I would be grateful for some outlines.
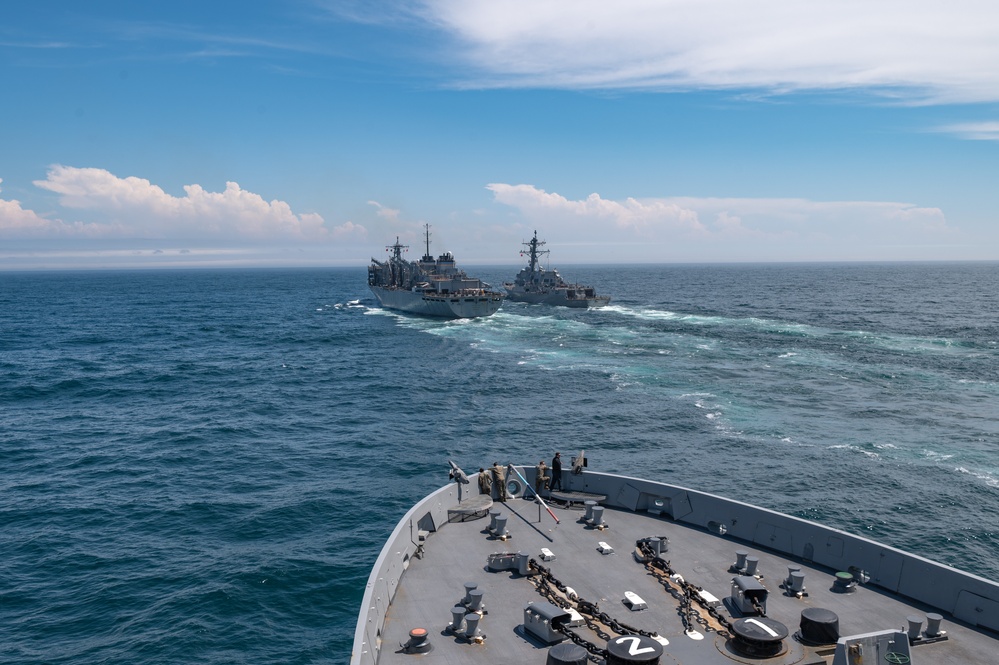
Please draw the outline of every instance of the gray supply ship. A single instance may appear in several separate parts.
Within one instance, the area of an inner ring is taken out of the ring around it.
[[[398,236],[395,243],[386,249],[392,253],[387,261],[382,262],[373,258],[368,270],[368,284],[372,292],[383,307],[419,315],[452,318],[471,318],[489,316],[495,313],[502,303],[502,294],[492,290],[489,285],[457,268],[452,254],[447,251],[435,259],[430,253],[430,238],[429,225],[425,225],[426,253],[418,262],[409,262],[402,257],[402,252],[409,248],[399,243]]]
[[[539,249],[547,243],[538,240],[536,230],[530,242],[522,243],[528,248],[520,252],[521,256],[528,256],[528,265],[519,272],[513,282],[507,282],[503,284],[509,300],[534,304],[544,304],[579,308],[598,307],[605,305],[610,301],[610,297],[597,295],[592,287],[566,283],[555,268],[541,268],[539,258],[550,251]]]
[[[813,522],[707,493],[653,480],[588,471],[581,455],[562,474],[562,490],[536,489],[534,467],[500,466],[491,487],[482,487],[451,461],[450,483],[416,503],[396,526],[374,564],[364,592],[350,660],[351,665],[585,665],[589,662],[614,665],[993,665],[999,658],[999,584],[874,541]]]

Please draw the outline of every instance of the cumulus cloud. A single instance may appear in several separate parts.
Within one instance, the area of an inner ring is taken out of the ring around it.
[[[258,194],[244,190],[235,182],[227,182],[224,192],[211,192],[196,184],[184,186],[185,196],[173,196],[148,180],[132,176],[121,178],[104,169],[71,167],[58,165],[48,171],[46,179],[33,182],[37,187],[56,193],[62,206],[73,210],[92,211],[104,220],[103,226],[124,237],[224,239],[228,241],[283,241],[299,243],[321,241],[346,235],[363,235],[363,227],[347,223],[331,231],[326,228],[322,217],[314,213],[294,213],[288,203],[278,200],[267,201]]]
[[[398,221],[400,213],[400,210],[386,207],[376,201],[370,200],[369,199],[368,204],[376,208],[376,214],[382,218],[391,221]]]
[[[334,227],[330,233],[331,237],[338,240],[362,240],[366,239],[368,235],[366,227],[348,221],[343,224]]]
[[[640,243],[653,259],[657,248],[684,247],[709,260],[751,256],[761,260],[794,260],[864,258],[869,247],[872,259],[877,257],[886,247],[903,244],[933,246],[954,239],[960,234],[948,224],[942,209],[899,202],[858,201],[816,201],[794,198],[712,198],[678,197],[608,200],[595,193],[575,200],[530,185],[493,183],[487,186],[497,202],[516,209],[526,224],[548,229],[550,234],[568,238],[584,233],[588,237],[608,238],[608,243]],[[900,258],[944,258],[932,255],[908,255]]]
[[[769,91],[871,89],[923,100],[954,102],[999,101],[999,5],[988,0],[955,0],[945,3],[927,0],[753,0],[622,0],[612,3],[601,0],[423,0],[423,10],[432,22],[455,36],[465,48],[467,57],[483,74],[475,85],[554,86],[567,88],[710,89],[763,89]]]
[[[0,199],[0,237],[11,238],[27,238],[66,237],[74,236],[81,237],[99,237],[105,235],[110,231],[109,227],[91,223],[87,224],[78,222],[72,223],[67,223],[55,218],[46,217],[23,207],[20,201]]]
[[[681,207],[668,200],[655,200],[643,202],[630,198],[620,202],[604,199],[595,193],[582,200],[570,200],[556,193],[550,193],[529,185],[514,185],[494,183],[486,186],[493,193],[496,201],[519,209],[531,217],[543,218],[553,215],[575,218],[579,220],[598,220],[610,222],[621,229],[643,232],[653,227],[667,227],[690,233],[700,233],[705,231],[695,212]]]
[[[9,233],[27,233],[36,232],[50,227],[53,222],[42,217],[33,211],[23,208],[18,200],[8,200],[0,199],[0,230]],[[0,185],[4,181],[0,179]]]

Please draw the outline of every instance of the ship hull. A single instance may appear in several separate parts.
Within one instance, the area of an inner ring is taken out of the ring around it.
[[[609,303],[610,298],[606,296],[596,296],[591,298],[583,297],[569,298],[564,291],[531,292],[529,293],[512,290],[507,287],[507,300],[532,304],[538,304],[576,308],[590,308],[601,307]]]
[[[376,286],[369,286],[372,292],[383,307],[415,315],[445,318],[474,318],[490,316],[496,312],[502,303],[502,297],[493,293],[470,295],[466,294],[456,295],[437,294],[401,289],[393,289]]]

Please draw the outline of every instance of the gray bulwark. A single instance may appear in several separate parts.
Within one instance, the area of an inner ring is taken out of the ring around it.
[[[759,559],[757,574],[768,591],[766,616],[796,632],[805,608],[822,608],[837,615],[841,639],[904,628],[908,617],[941,614],[947,639],[912,646],[912,662],[939,665],[992,664],[999,644],[999,584],[869,540],[786,515],[688,489],[650,481],[587,471],[571,479],[573,490],[607,496],[605,518],[611,528],[598,532],[577,521],[581,511],[554,507],[559,525],[531,499],[514,497],[504,505],[511,537],[506,542],[488,538],[486,520],[448,523],[448,511],[459,503],[454,485],[442,488],[415,505],[397,526],[375,564],[366,587],[350,662],[354,665],[389,665],[397,663],[454,664],[545,663],[549,647],[523,630],[524,608],[545,601],[529,577],[512,570],[488,571],[485,565],[491,554],[524,552],[550,570],[553,576],[617,621],[657,634],[665,641],[663,662],[705,665],[740,663],[829,663],[832,646],[809,646],[790,636],[782,655],[757,661],[733,652],[726,638],[695,623],[700,640],[686,634],[675,597],[632,555],[636,541],[654,536],[669,537],[668,559],[678,575],[717,598],[726,598],[715,610],[734,621],[741,616],[727,600],[733,576],[729,569],[739,549]],[[482,591],[485,612],[477,626],[485,638],[478,643],[445,634],[454,606],[463,599],[467,582]],[[427,628],[433,650],[416,656],[401,651],[414,628]],[[799,598],[779,587],[792,565],[804,575],[808,594]],[[832,592],[837,572],[852,571],[862,582],[849,594]],[[623,602],[625,590],[639,595],[649,609],[631,613]],[[606,645],[586,624],[571,629],[600,646]],[[615,554],[600,554],[600,541],[613,547]],[[555,559],[542,562],[541,549],[552,551]],[[627,506],[615,505],[616,497],[626,498]]]

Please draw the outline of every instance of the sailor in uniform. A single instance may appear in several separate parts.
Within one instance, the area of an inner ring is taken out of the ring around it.
[[[536,467],[535,490],[536,494],[540,495],[540,491],[548,487],[549,476],[547,474],[548,468],[544,460],[541,460]]]
[[[498,462],[495,462],[491,469],[493,485],[497,487],[497,497],[499,501],[504,502],[507,500],[507,488],[505,478],[505,470],[500,466]]]
[[[478,485],[481,494],[491,495],[492,480],[491,475],[482,468],[479,468]]]

